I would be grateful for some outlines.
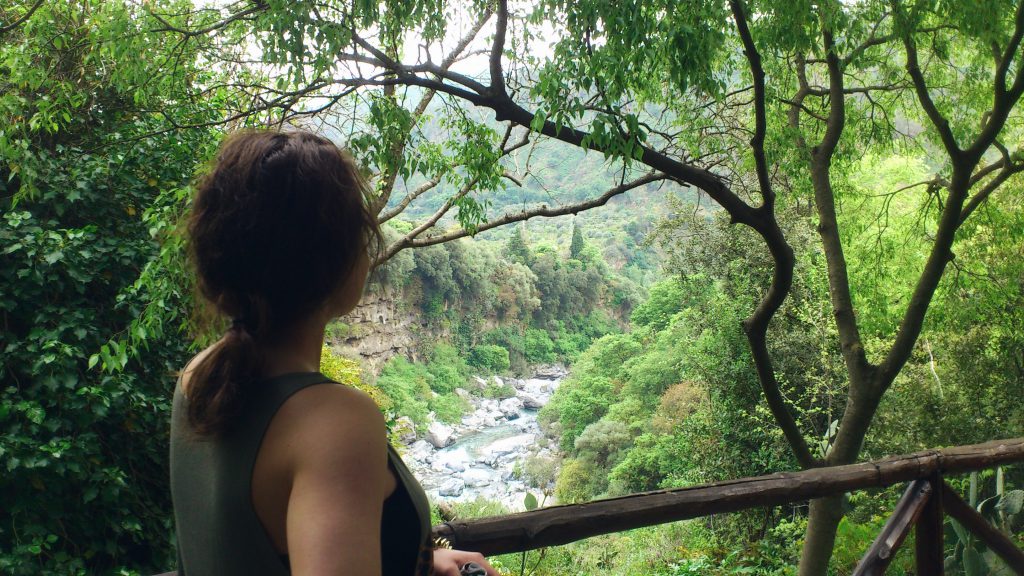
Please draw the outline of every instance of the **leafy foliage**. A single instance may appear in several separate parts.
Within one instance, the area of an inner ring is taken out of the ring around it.
[[[86,574],[128,569],[159,572],[172,564],[170,505],[167,483],[167,420],[174,375],[189,356],[191,291],[175,226],[188,197],[188,179],[216,139],[208,129],[174,133],[158,110],[171,105],[193,119],[210,118],[222,100],[213,93],[202,106],[192,106],[187,91],[190,83],[210,75],[192,64],[187,49],[179,66],[167,65],[168,40],[151,32],[156,24],[137,9],[120,2],[44,3],[0,42],[0,163],[0,350],[0,427],[1,506],[10,518],[0,529],[0,572],[7,574]]]

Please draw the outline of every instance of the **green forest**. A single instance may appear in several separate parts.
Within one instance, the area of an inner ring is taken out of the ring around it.
[[[424,437],[432,421],[457,424],[477,401],[515,397],[510,381],[554,364],[569,372],[537,416],[550,455],[517,462],[515,478],[531,487],[525,508],[576,503],[774,473],[846,465],[907,453],[1024,436],[1024,54],[1024,3],[1019,0],[653,0],[610,2],[598,0],[319,0],[13,0],[0,4],[0,574],[151,575],[175,569],[175,541],[168,477],[169,408],[178,369],[229,326],[199,299],[183,234],[196,176],[205,172],[223,136],[241,128],[302,129],[326,135],[353,154],[372,188],[370,202],[385,235],[365,294],[405,321],[403,351],[375,359],[351,352],[377,328],[343,317],[328,326],[321,367],[324,374],[370,393],[386,416],[393,442]],[[668,523],[493,558],[505,575],[850,575],[888,520],[905,484]],[[1018,463],[945,478],[1001,534],[1024,549],[1024,465]],[[947,574],[1013,574],[1013,570],[954,519],[945,518],[942,552]],[[498,502],[480,499],[435,507],[435,522],[510,513]],[[913,532],[890,564],[890,574],[915,574]]]

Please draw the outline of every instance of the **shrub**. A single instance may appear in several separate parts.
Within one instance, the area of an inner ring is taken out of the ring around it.
[[[431,352],[430,361],[425,368],[431,377],[428,382],[431,389],[440,394],[446,394],[458,387],[464,386],[471,370],[455,346],[447,344],[438,344]]]
[[[576,439],[588,425],[600,419],[606,413],[613,398],[613,386],[609,378],[585,376],[580,378],[572,378],[564,381],[556,393],[556,403],[553,409],[557,411],[562,428],[561,446],[563,450],[571,450]]]
[[[574,447],[579,456],[592,461],[603,468],[615,463],[632,443],[632,438],[626,425],[620,422],[603,419],[587,426],[574,442]]]
[[[428,381],[431,377],[430,373],[421,365],[413,364],[403,357],[397,356],[387,362],[380,373],[376,385],[389,399],[392,409],[391,418],[401,415],[408,416],[414,423],[418,432],[423,432],[427,425],[429,409],[427,399],[431,393]]]
[[[538,329],[531,328],[526,330],[524,337],[524,355],[527,362],[534,363],[547,363],[554,362],[557,358],[555,354],[555,345],[546,331]]]
[[[590,501],[601,490],[601,486],[595,486],[595,482],[599,482],[606,477],[598,473],[594,464],[588,461],[580,459],[571,459],[564,461],[555,486],[555,493],[559,503],[566,504]]]
[[[510,360],[509,351],[504,347],[497,345],[485,345],[477,345],[471,348],[469,356],[469,364],[475,367],[490,373],[502,373],[508,371],[510,367]]]
[[[449,393],[450,394],[439,394],[430,399],[428,403],[429,409],[435,413],[436,418],[440,421],[450,424],[458,423],[466,413],[470,407],[469,403],[464,399],[458,395]]]
[[[667,327],[673,317],[683,309],[685,303],[682,284],[674,278],[657,283],[651,288],[648,299],[633,310],[630,321],[636,326],[650,326],[657,330],[661,330]]]
[[[320,372],[332,380],[358,389],[370,396],[383,412],[388,413],[393,407],[391,400],[383,390],[377,386],[364,382],[360,377],[361,367],[357,361],[336,355],[326,344],[322,351],[320,365]]]
[[[552,456],[543,456],[534,454],[527,457],[524,462],[522,468],[522,479],[529,485],[535,488],[545,491],[549,490],[553,488],[557,479],[558,463],[558,459]]]

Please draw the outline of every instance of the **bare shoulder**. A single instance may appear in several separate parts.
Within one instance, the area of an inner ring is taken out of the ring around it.
[[[322,424],[342,427],[367,424],[378,426],[380,431],[385,431],[384,417],[376,403],[365,393],[355,388],[331,382],[309,386],[295,393],[284,404],[280,410],[301,414],[305,420],[326,420]]]
[[[324,383],[307,387],[292,395],[282,406],[275,417],[275,427],[285,435],[285,441],[297,448],[292,453],[296,460],[295,464],[301,466],[303,460],[322,463],[337,462],[341,459],[350,462],[368,460],[385,462],[387,441],[384,417],[375,402],[366,394],[356,389],[335,383]]]

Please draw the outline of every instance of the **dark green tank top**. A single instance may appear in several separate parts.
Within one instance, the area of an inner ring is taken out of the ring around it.
[[[201,438],[192,433],[187,422],[187,400],[177,387],[174,396],[171,430],[170,475],[178,549],[178,576],[286,576],[290,573],[287,558],[278,554],[256,513],[251,500],[251,482],[255,461],[264,435],[275,413],[290,396],[308,386],[332,381],[320,373],[299,373],[273,377],[250,387],[237,418],[222,434],[214,438]],[[395,491],[384,502],[381,532],[381,551],[384,576],[417,576],[430,574],[432,570],[432,547],[430,541],[429,507],[425,493],[393,448],[388,445],[388,463],[398,482]]]

